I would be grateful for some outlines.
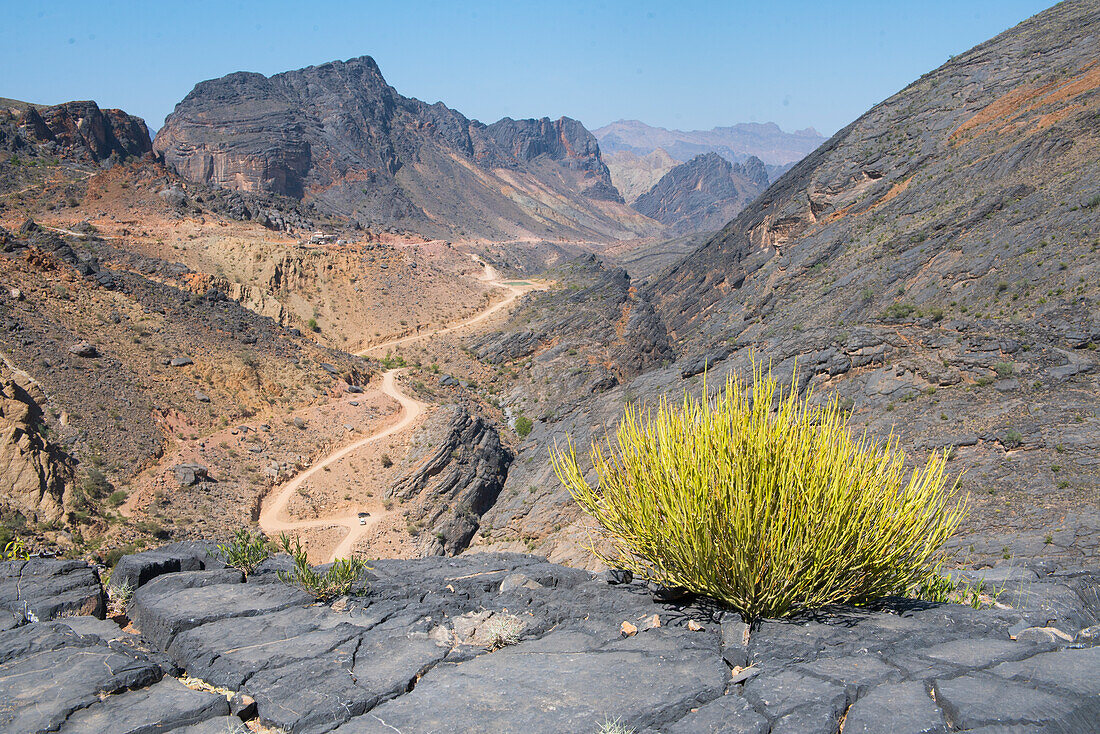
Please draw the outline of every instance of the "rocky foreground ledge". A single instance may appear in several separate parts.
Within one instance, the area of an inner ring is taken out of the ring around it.
[[[96,570],[78,561],[38,559],[0,563],[0,710],[0,731],[224,734],[239,731],[339,732],[343,734],[454,732],[597,732],[612,722],[635,732],[781,734],[931,733],[1100,732],[1100,570],[1040,572],[1021,565],[1005,565],[973,573],[1004,589],[999,601],[1013,608],[976,610],[962,605],[898,601],[878,609],[834,608],[790,622],[764,621],[748,628],[737,616],[703,601],[660,602],[646,585],[609,574],[597,576],[531,556],[486,554],[373,563],[367,594],[322,605],[276,578],[287,558],[273,557],[247,579],[214,559],[200,544],[179,544],[122,558],[111,581],[136,586],[125,617],[105,619],[107,599]]]

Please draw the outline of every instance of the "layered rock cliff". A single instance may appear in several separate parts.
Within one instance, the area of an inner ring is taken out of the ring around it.
[[[370,56],[268,76],[242,72],[198,84],[166,120],[154,143],[169,167],[188,179],[246,191],[267,191],[319,201],[331,211],[354,217],[363,224],[408,227],[439,235],[510,236],[544,235],[619,238],[653,231],[654,225],[621,204],[594,137],[579,122],[570,119],[504,120],[487,126],[439,103],[432,105],[403,96],[387,84]]]

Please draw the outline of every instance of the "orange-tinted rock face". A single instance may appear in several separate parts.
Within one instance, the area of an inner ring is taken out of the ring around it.
[[[0,509],[7,518],[17,512],[29,519],[40,522],[52,522],[62,519],[68,502],[73,476],[72,462],[63,452],[48,444],[38,430],[41,414],[41,410],[33,395],[6,369],[0,372]]]
[[[22,114],[21,127],[31,140],[38,143],[55,143],[62,153],[84,158],[94,162],[102,162],[113,158],[117,160],[141,156],[153,150],[145,122],[118,109],[102,110],[92,101],[75,101],[44,108],[28,107]]]

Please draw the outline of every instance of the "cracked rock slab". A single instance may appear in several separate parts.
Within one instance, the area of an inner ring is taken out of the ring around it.
[[[225,696],[190,689],[174,678],[167,678],[147,688],[124,694],[111,696],[100,702],[74,713],[59,730],[61,734],[98,734],[104,732],[115,734],[153,734],[203,722],[214,717],[225,716],[230,712]]]
[[[1100,697],[1069,695],[1034,688],[987,674],[976,673],[951,680],[937,680],[934,684],[935,699],[943,709],[948,725],[956,730],[996,725],[1023,725],[1048,727],[1052,731],[1071,733],[1096,731],[1096,722],[1100,720]]]
[[[448,647],[427,638],[409,639],[405,634],[392,632],[366,635],[349,641],[330,652],[290,665],[262,670],[248,680],[241,689],[255,698],[261,718],[265,722],[290,732],[324,732],[370,709],[381,701],[403,693],[410,688],[419,676],[444,657]]]
[[[889,683],[874,687],[850,707],[845,721],[844,734],[946,734],[947,730],[940,710],[930,696],[924,684],[916,681]]]
[[[106,609],[106,596],[101,586],[97,570],[82,561],[35,558],[26,560],[0,562],[0,609],[24,615],[32,621],[44,621],[67,615],[84,615],[104,618]]]
[[[410,693],[382,705],[338,728],[339,734],[391,734],[395,729],[410,734],[444,731],[483,732],[528,731],[569,733],[595,731],[606,721],[620,720],[623,725],[635,728],[661,725],[722,694],[729,673],[720,659],[717,636],[709,640],[701,634],[662,628],[608,643],[581,632],[552,632],[546,637],[478,657],[460,665],[440,665],[428,673]]]
[[[170,574],[157,578],[143,586],[135,593],[128,608],[131,620],[145,637],[162,649],[166,649],[177,634],[203,624],[231,617],[247,617],[304,605],[312,601],[310,596],[298,589],[280,584],[224,584],[226,575],[235,575],[239,580],[239,573],[227,571]],[[191,580],[200,581],[211,580],[209,585],[193,586],[186,583]]]
[[[33,624],[2,634],[0,648],[19,649],[23,653],[0,665],[0,732],[32,732],[57,730],[75,712],[99,702],[102,695],[150,685],[161,679],[162,671],[160,667],[134,652],[113,649],[96,637],[76,635],[55,625]]]

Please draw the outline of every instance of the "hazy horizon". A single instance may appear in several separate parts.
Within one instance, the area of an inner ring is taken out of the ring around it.
[[[401,4],[364,3],[348,9],[331,2],[221,5],[202,1],[183,6],[137,6],[115,0],[93,7],[73,2],[9,7],[9,21],[0,32],[0,67],[5,70],[0,96],[48,104],[84,98],[143,117],[153,130],[196,83],[240,70],[268,74],[365,55],[374,57],[387,81],[401,93],[431,103],[440,101],[472,118],[488,123],[504,117],[573,117],[592,130],[619,120],[635,120],[666,129],[703,130],[746,122],[774,122],[785,132],[811,127],[827,137],[922,74],[1050,5],[1046,0],[957,3],[938,1],[919,5],[851,2],[822,14],[820,4],[799,1],[760,7],[744,3],[688,2],[669,7],[657,2],[593,4],[570,1],[558,4],[550,16],[543,7],[476,2],[456,6],[432,2]]]

